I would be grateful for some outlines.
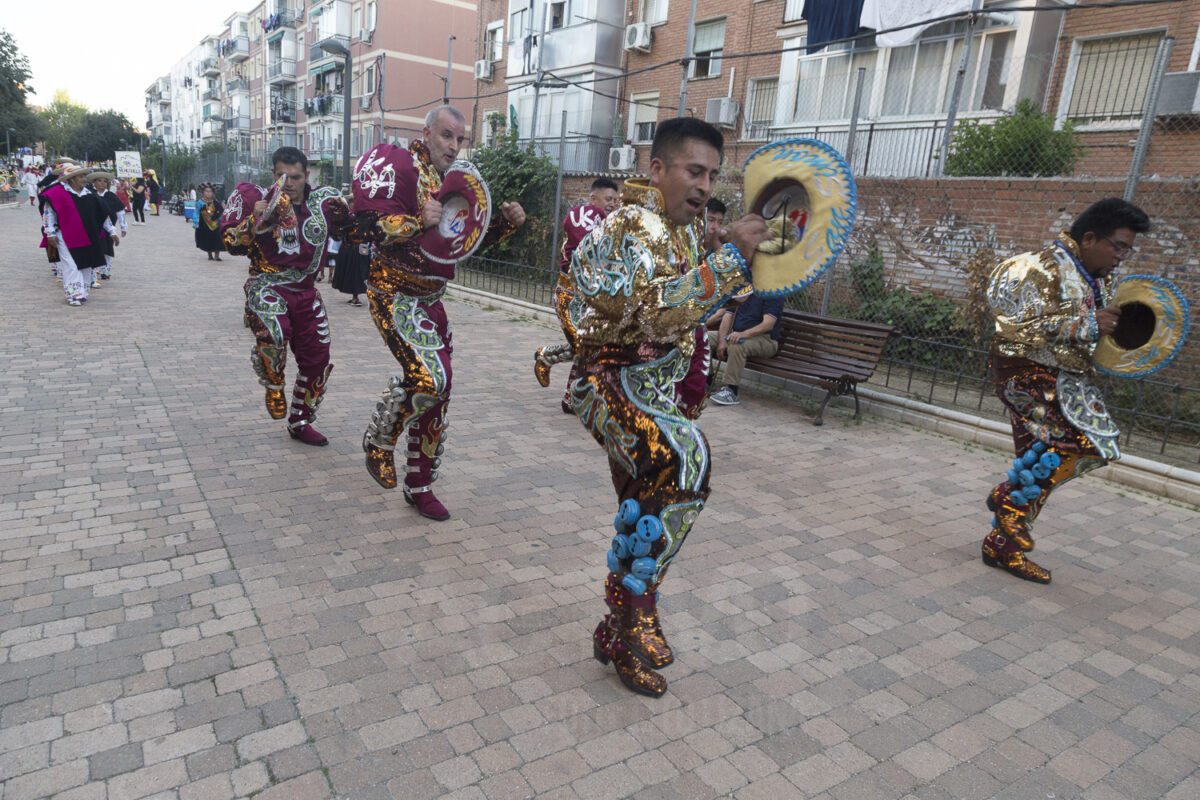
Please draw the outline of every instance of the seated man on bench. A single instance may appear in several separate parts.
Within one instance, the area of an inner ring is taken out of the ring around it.
[[[748,358],[770,358],[778,352],[784,297],[770,298],[751,295],[735,309],[724,310],[717,330],[709,330],[710,349],[715,355],[713,369],[715,374],[717,360],[725,360],[725,385],[710,397],[713,403],[721,405],[735,405],[740,402],[738,394],[741,376]]]

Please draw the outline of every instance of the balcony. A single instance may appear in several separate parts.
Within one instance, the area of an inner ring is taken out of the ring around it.
[[[197,70],[197,74],[202,77],[211,75],[215,76],[220,74],[220,70],[218,60],[214,57],[210,57],[202,60],[199,64]]]
[[[240,92],[244,93],[248,92],[248,82],[243,78],[236,78],[226,82],[226,92],[231,94]]]
[[[620,65],[622,30],[613,26],[596,22],[568,26],[548,33],[544,36],[545,52],[541,54],[543,70],[556,70],[584,66],[614,66]],[[510,47],[510,53],[519,53],[520,47]]]
[[[232,63],[239,63],[246,60],[249,56],[249,40],[247,36],[243,35],[231,38],[231,43],[224,54],[224,57]]]
[[[171,106],[171,100],[169,96],[164,95],[157,98],[157,101],[160,106]]]
[[[309,68],[312,72],[315,63],[321,61],[332,59],[342,60],[344,57],[327,51],[321,48],[321,43],[329,41],[335,42],[349,49],[351,44],[349,37],[335,35],[323,39],[313,44],[310,48],[309,61]]]
[[[220,99],[220,92],[215,89],[208,89],[202,93],[201,97],[202,101],[207,102],[216,101]]]
[[[268,82],[272,84],[294,84],[296,81],[296,64],[295,60],[272,57],[268,65]]]
[[[316,118],[328,116],[342,116],[344,107],[344,97],[340,94],[326,94],[305,99],[305,113],[310,117]]]
[[[292,10],[285,9],[275,12],[267,17],[267,25],[264,32],[269,36],[275,31],[282,29],[294,29],[300,26],[302,19],[302,15]]]

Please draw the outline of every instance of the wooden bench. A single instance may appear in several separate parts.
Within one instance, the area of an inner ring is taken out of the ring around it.
[[[857,383],[869,379],[876,367],[888,340],[895,332],[894,326],[833,317],[787,309],[783,312],[779,351],[771,358],[749,358],[746,365],[763,373],[827,389],[827,393],[813,421],[813,425],[822,425],[824,408],[832,398],[850,394],[855,400],[854,420],[860,417]]]

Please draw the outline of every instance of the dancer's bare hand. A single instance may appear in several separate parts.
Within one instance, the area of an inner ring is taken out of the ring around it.
[[[525,222],[526,216],[522,206],[517,201],[510,201],[502,204],[501,210],[505,218],[516,227],[520,227]]]
[[[1099,336],[1110,335],[1115,331],[1121,315],[1121,308],[1116,306],[1112,306],[1098,309],[1095,314]]]
[[[734,244],[747,262],[751,261],[758,244],[771,238],[772,236],[763,218],[756,214],[749,214],[736,221],[726,229],[728,241]]]
[[[438,201],[430,199],[423,206],[420,214],[423,227],[427,229],[434,228],[439,224],[443,214],[443,205]]]

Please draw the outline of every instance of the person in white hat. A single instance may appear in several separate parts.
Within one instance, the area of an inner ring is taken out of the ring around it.
[[[125,218],[124,204],[110,188],[115,176],[107,172],[93,172],[88,179],[92,190],[99,199],[109,220],[115,227],[119,227],[121,239],[126,235],[128,228]],[[118,240],[115,236],[105,238],[105,265],[97,268],[97,278],[109,281],[115,250],[113,243]],[[94,280],[91,288],[98,288],[100,283]]]
[[[55,242],[60,261],[59,272],[63,288],[70,306],[79,306],[88,300],[88,291],[93,282],[93,269],[105,265],[104,240],[116,232],[99,198],[86,190],[87,177],[93,169],[77,165],[71,165],[63,171],[59,181],[42,192],[46,202],[43,214],[43,232],[47,240]]]

